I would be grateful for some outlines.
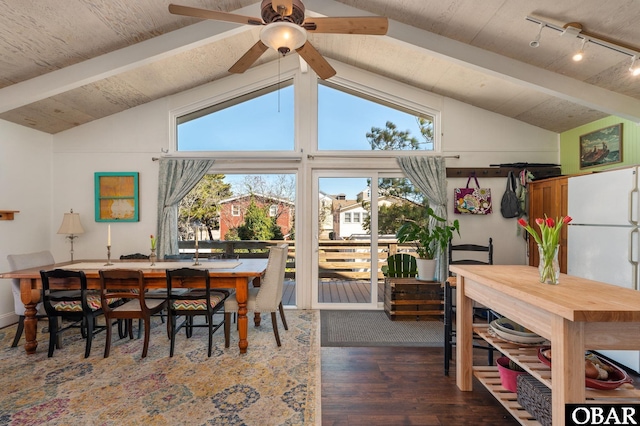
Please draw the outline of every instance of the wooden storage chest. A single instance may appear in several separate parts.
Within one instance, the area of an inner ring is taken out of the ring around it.
[[[443,297],[443,289],[441,283],[436,281],[422,281],[415,278],[385,278],[384,311],[391,320],[441,320],[444,314]]]

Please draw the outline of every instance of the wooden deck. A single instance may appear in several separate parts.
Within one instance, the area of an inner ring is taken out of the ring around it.
[[[360,281],[326,280],[322,279],[320,283],[320,291],[318,301],[321,303],[369,303],[371,296],[370,286],[369,282]],[[284,283],[282,304],[291,306],[295,305],[295,290],[296,284],[294,280],[287,280]],[[384,282],[378,282],[378,302],[384,302]]]

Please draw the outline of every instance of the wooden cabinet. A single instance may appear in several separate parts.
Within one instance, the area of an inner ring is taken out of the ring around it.
[[[536,230],[540,229],[534,224],[535,218],[543,218],[546,216],[552,218],[563,217],[568,214],[568,177],[561,177],[546,179],[532,182],[528,184],[529,198],[529,220],[532,226]],[[560,270],[563,274],[567,272],[567,227],[563,225],[560,235],[560,247],[558,256],[560,265]],[[538,266],[539,262],[539,258],[537,246],[533,238],[529,238],[529,244],[528,249],[530,266]]]
[[[422,281],[415,278],[385,278],[385,285],[384,310],[390,320],[440,320],[444,314],[443,299],[443,289],[440,282],[432,281]]]

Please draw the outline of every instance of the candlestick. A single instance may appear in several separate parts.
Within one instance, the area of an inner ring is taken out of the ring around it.
[[[108,225],[108,233],[107,246],[110,247],[111,245],[111,232],[110,225]]]
[[[110,266],[114,264],[110,262],[111,255],[111,246],[109,245],[107,245],[107,263],[103,266]]]

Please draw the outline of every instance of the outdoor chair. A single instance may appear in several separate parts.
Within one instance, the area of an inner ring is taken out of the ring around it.
[[[213,334],[224,324],[224,318],[218,323],[214,324],[214,314],[221,313],[225,300],[229,295],[229,291],[221,290],[211,291],[209,273],[208,269],[181,268],[183,269],[167,270],[166,272],[168,299],[168,321],[170,329],[170,358],[174,353],[176,336],[181,328],[185,328],[187,338],[192,337],[193,327],[204,327],[208,329],[208,357],[212,355]],[[198,316],[204,316],[206,324],[194,324],[194,318]],[[177,295],[175,290],[187,289],[187,291]],[[178,325],[177,317],[185,317]],[[228,341],[225,341],[225,346],[228,347]]]
[[[278,330],[276,311],[279,311],[283,325],[285,330],[288,330],[282,302],[282,298],[284,279],[288,250],[288,244],[282,244],[275,247],[270,247],[268,262],[265,272],[259,287],[250,288],[248,293],[247,306],[248,311],[260,313],[267,312],[271,313],[272,326],[277,345],[281,347],[281,343]],[[225,314],[225,347],[229,347],[230,327],[230,314],[238,312],[239,306],[234,293],[224,302]]]
[[[387,263],[386,267],[383,267],[383,272],[385,277],[394,278],[417,277],[417,271],[416,258],[412,255],[407,253],[397,253],[387,258]]]
[[[127,320],[127,327],[130,339],[133,339],[132,320],[137,319],[144,322],[144,340],[142,358],[146,358],[149,344],[151,316],[166,308],[167,299],[146,299],[147,292],[143,273],[139,270],[113,269],[112,270],[99,270],[101,291],[100,292],[102,308],[107,325],[111,324],[113,319],[122,319]],[[112,335],[112,326],[107,326],[106,331],[106,339],[104,357],[109,357]],[[120,299],[123,303],[112,305],[113,299]]]

